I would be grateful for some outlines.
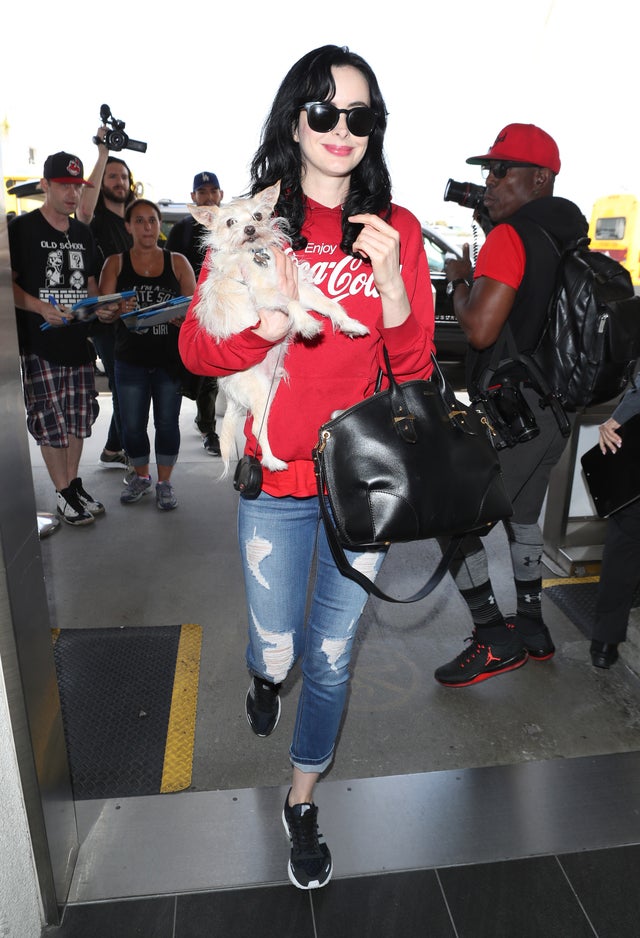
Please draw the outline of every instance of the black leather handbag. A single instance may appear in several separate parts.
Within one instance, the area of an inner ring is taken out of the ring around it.
[[[496,522],[512,515],[512,508],[503,483],[498,456],[491,439],[492,431],[484,415],[458,401],[433,355],[433,378],[398,384],[394,378],[386,348],[384,352],[389,389],[381,390],[382,372],[374,394],[345,411],[321,427],[313,455],[321,511],[333,557],[341,572],[381,599],[396,602],[414,602],[429,594],[443,577],[462,537],[469,532],[487,533]],[[405,599],[392,598],[349,564],[343,548],[356,550],[386,547],[392,544],[437,537],[453,538],[434,574],[420,591]]]

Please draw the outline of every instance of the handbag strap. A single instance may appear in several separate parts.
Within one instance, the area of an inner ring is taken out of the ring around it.
[[[388,595],[366,576],[350,564],[339,539],[333,519],[327,505],[325,493],[325,477],[320,460],[316,465],[316,471],[318,483],[320,509],[324,524],[326,535],[333,558],[341,574],[357,583],[368,593],[388,602],[401,603],[413,603],[426,597],[437,587],[444,577],[462,540],[461,535],[452,538],[435,570],[422,588],[412,595],[406,598],[399,598]]]

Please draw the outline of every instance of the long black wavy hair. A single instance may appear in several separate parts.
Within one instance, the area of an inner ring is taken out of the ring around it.
[[[351,174],[349,192],[342,210],[342,251],[353,255],[352,245],[362,226],[349,223],[346,218],[356,213],[370,213],[389,218],[391,197],[391,182],[383,151],[383,144],[387,121],[387,112],[375,74],[364,59],[344,46],[326,45],[308,53],[295,63],[282,81],[262,130],[260,145],[251,163],[251,195],[281,180],[280,196],[275,208],[276,213],[286,219],[294,251],[306,247],[307,239],[300,234],[305,214],[305,198],[302,188],[302,161],[300,147],[293,137],[299,121],[301,107],[307,102],[332,100],[336,89],[331,69],[335,67],[352,66],[362,73],[369,86],[371,107],[377,114],[376,124],[370,136],[364,157]]]

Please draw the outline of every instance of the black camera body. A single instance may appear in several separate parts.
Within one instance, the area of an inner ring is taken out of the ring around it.
[[[510,448],[534,438],[539,434],[539,428],[532,412],[517,382],[511,379],[507,374],[496,380],[495,376],[493,381],[474,402],[480,404],[496,435],[494,443],[496,449]]]
[[[117,119],[112,116],[111,109],[107,104],[103,104],[100,109],[100,118],[104,125],[108,125],[112,128],[107,131],[102,141],[97,137],[93,137],[93,142],[98,145],[101,141],[111,151],[119,151],[126,149],[144,153],[147,149],[147,143],[142,141],[132,140],[125,132],[125,122]]]
[[[451,201],[464,207],[475,209],[482,206],[486,188],[469,182],[459,182],[450,178],[447,182],[444,193],[444,201]]]
[[[255,456],[245,455],[238,462],[235,472],[233,482],[235,490],[240,492],[241,497],[250,500],[256,499],[262,490],[262,480],[263,476],[261,463]]]
[[[459,182],[450,178],[447,182],[444,193],[444,201],[451,201],[463,207],[471,208],[474,212],[474,217],[486,235],[492,229],[493,223],[484,204],[484,198],[486,191],[486,187],[467,182]]]

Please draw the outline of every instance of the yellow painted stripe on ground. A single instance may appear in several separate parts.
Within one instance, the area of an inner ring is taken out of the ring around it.
[[[543,588],[576,584],[598,583],[600,579],[600,576],[590,576],[586,577],[572,577],[558,578],[542,579],[542,585]]]
[[[196,624],[182,624],[178,649],[176,666],[165,752],[162,780],[160,791],[164,793],[185,790],[191,782],[194,743],[202,628]]]

